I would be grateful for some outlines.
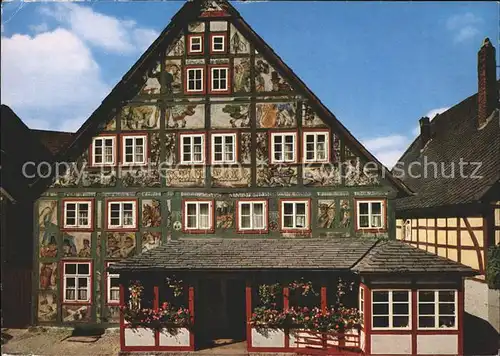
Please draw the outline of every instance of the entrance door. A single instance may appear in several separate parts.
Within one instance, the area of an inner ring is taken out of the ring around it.
[[[198,349],[213,347],[234,343],[245,340],[246,332],[245,301],[245,281],[236,279],[212,279],[207,279],[199,280],[198,286],[198,290],[195,294],[196,298],[195,313],[196,343]]]

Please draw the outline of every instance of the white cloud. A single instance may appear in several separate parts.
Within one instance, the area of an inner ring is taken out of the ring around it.
[[[362,143],[380,162],[390,169],[397,161],[405,150],[409,143],[409,138],[403,135],[393,134],[395,135],[384,136],[371,139],[363,140]]]
[[[33,32],[38,33],[47,32],[48,30],[48,24],[46,23],[41,23],[37,25],[30,25],[29,27]]]
[[[429,117],[430,121],[432,121],[436,116],[437,115],[442,113],[448,110],[451,107],[441,107],[443,108],[439,108],[433,109],[428,112],[423,116],[428,117]],[[418,124],[413,130],[412,132],[413,136],[418,136],[420,133],[420,127]]]
[[[457,43],[466,41],[471,39],[477,36],[480,32],[478,27],[483,23],[483,19],[480,17],[470,12],[467,13],[454,15],[447,19],[446,25],[447,29],[454,34],[454,41]]]
[[[132,53],[138,50],[144,50],[158,36],[158,32],[152,29],[138,27],[136,22],[132,20],[123,20],[94,11],[92,8],[71,3],[59,3],[49,7],[45,7],[40,10],[42,14],[52,17],[58,21],[61,25],[66,26],[76,35],[83,40],[94,46],[98,47],[110,52],[127,54]]]

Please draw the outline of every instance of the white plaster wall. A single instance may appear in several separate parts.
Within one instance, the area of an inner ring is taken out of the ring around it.
[[[266,335],[259,333],[256,329],[252,328],[251,334],[252,340],[252,347],[285,347],[285,335],[283,330],[269,329]]]
[[[186,328],[179,328],[175,335],[170,334],[167,330],[162,330],[159,335],[159,346],[190,346],[190,331]]]
[[[436,355],[443,354],[454,355],[458,354],[458,335],[417,335],[417,354],[429,354]]]
[[[474,280],[466,279],[465,282],[465,290],[464,303],[465,311],[468,313],[485,320],[488,320],[488,287],[486,283],[482,283]]]
[[[360,330],[360,346],[361,350],[365,351],[366,340],[366,336],[364,330]]]
[[[371,335],[371,354],[396,354],[403,355],[401,354],[410,355],[412,352],[412,348],[411,335]]]
[[[125,342],[125,346],[155,346],[155,338],[154,331],[150,329],[144,328],[125,328],[124,332]]]
[[[488,320],[493,327],[495,328],[498,333],[500,333],[500,290],[488,289]]]

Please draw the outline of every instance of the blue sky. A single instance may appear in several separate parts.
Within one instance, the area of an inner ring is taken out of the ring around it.
[[[477,51],[486,36],[497,46],[499,11],[496,2],[312,2],[266,2],[233,3],[246,20],[317,95],[355,136],[384,163],[391,166],[415,136],[419,118],[429,113],[434,114],[459,102],[477,90]],[[169,22],[171,18],[182,5],[183,1],[137,2],[26,2],[13,1],[2,4],[2,103],[11,106],[30,127],[76,131],[109,91]]]

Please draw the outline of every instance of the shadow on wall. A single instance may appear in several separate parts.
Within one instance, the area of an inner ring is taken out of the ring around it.
[[[464,355],[495,355],[499,353],[500,347],[500,335],[488,322],[482,319],[468,313],[464,313]]]

